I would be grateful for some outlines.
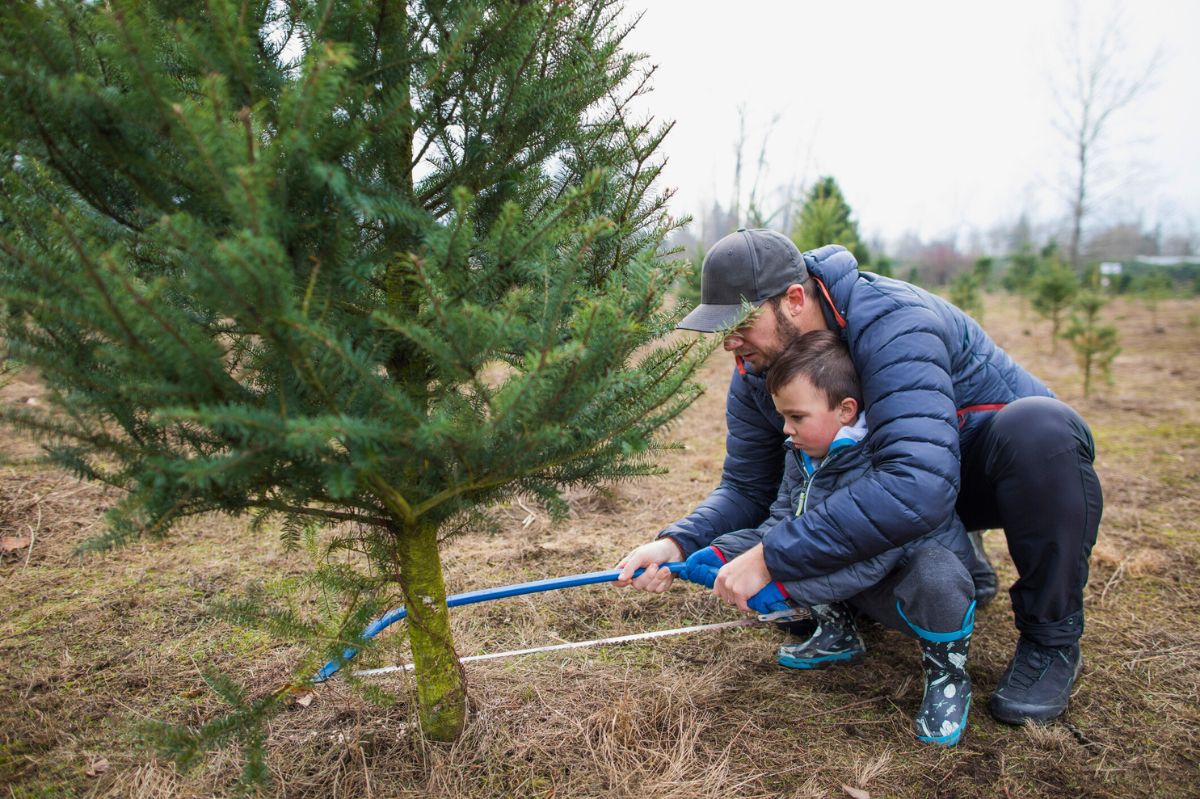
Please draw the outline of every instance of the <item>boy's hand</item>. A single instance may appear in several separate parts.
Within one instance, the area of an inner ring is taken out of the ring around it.
[[[753,612],[747,601],[772,581],[765,562],[762,544],[758,544],[732,560],[719,570],[713,590],[718,597],[746,612]]]
[[[669,569],[658,568],[664,563],[682,560],[682,552],[671,538],[662,538],[638,547],[622,559],[617,565],[622,571],[617,581],[618,585],[624,586],[632,584],[635,589],[655,593],[664,592],[671,586],[674,576]],[[645,568],[644,572],[636,579],[631,576],[638,568]]]

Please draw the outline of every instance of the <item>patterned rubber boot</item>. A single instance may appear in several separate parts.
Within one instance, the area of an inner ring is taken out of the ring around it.
[[[817,626],[811,637],[799,644],[781,646],[778,651],[777,663],[788,668],[801,669],[818,669],[833,665],[852,662],[864,654],[865,648],[849,608],[841,602],[827,605],[815,605],[810,608],[811,615]]]
[[[959,742],[966,728],[971,700],[972,688],[966,666],[976,604],[972,602],[965,615],[962,627],[956,631],[945,633],[930,632],[914,625],[897,605],[900,614],[917,636],[922,655],[922,663],[925,679],[925,689],[921,705],[914,722],[915,735],[920,741],[946,747],[954,746]]]

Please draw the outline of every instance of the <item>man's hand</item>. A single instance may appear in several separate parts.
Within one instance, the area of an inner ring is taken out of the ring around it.
[[[765,563],[763,545],[758,544],[732,560],[719,570],[713,590],[718,597],[746,612],[754,612],[747,601],[771,582],[771,576]]]
[[[672,539],[662,538],[641,546],[631,552],[616,565],[623,570],[617,581],[618,585],[624,586],[632,584],[635,589],[655,593],[664,592],[671,586],[674,576],[669,569],[658,567],[664,563],[682,560],[682,552]],[[635,579],[631,576],[638,568],[645,568],[644,572]]]

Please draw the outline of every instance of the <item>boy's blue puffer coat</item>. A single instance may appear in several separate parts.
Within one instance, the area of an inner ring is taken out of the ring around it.
[[[964,412],[961,428],[958,410],[983,405],[1003,405],[1025,396],[1053,396],[1046,386],[1022,369],[969,317],[945,301],[907,283],[860,272],[852,255],[841,246],[831,245],[804,254],[806,265],[828,296],[822,303],[828,325],[840,332],[849,349],[862,385],[869,435],[865,442],[871,466],[854,482],[834,491],[805,513],[774,526],[764,540],[766,564],[775,579],[786,582],[828,574],[894,549],[944,527],[953,516],[960,475],[960,447],[969,448],[980,421],[991,411]],[[721,484],[688,516],[660,532],[678,542],[686,556],[727,532],[755,527],[766,518],[783,476],[783,420],[775,411],[762,376],[743,372],[735,369],[727,397],[727,451]]]
[[[726,559],[731,559],[760,543],[773,527],[803,513],[807,507],[819,505],[829,495],[863,477],[871,468],[871,461],[863,443],[855,443],[832,450],[810,476],[804,465],[802,454],[794,448],[789,439],[785,441],[785,471],[782,485],[768,517],[757,527],[724,534],[711,542]],[[928,538],[936,541],[959,557],[970,572],[976,557],[957,514],[952,513],[943,526],[928,535],[827,574],[795,580],[784,580],[780,583],[791,601],[807,606],[843,601],[878,583],[903,562],[913,548]]]

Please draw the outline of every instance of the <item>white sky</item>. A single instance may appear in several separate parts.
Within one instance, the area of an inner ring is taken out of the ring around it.
[[[1050,84],[1061,55],[1070,4],[1059,0],[882,1],[628,0],[627,13],[645,12],[627,43],[659,66],[645,108],[658,119],[677,121],[662,150],[670,158],[661,183],[679,190],[672,209],[676,214],[695,213],[714,198],[727,205],[730,200],[739,104],[747,110],[747,185],[767,126],[778,115],[768,143],[768,188],[831,173],[838,180],[866,235],[894,239],[909,231],[930,239],[1013,222],[1024,209],[1037,221],[1053,222],[1065,217],[1067,203],[1060,193],[1070,149],[1051,123],[1055,107]],[[1159,47],[1165,56],[1152,90],[1114,120],[1106,161],[1116,174],[1096,221],[1139,220],[1148,227],[1161,223],[1165,232],[1200,235],[1200,1],[1140,0],[1123,8],[1126,71],[1133,72]],[[1110,5],[1093,1],[1082,6],[1084,19],[1102,21]]]

